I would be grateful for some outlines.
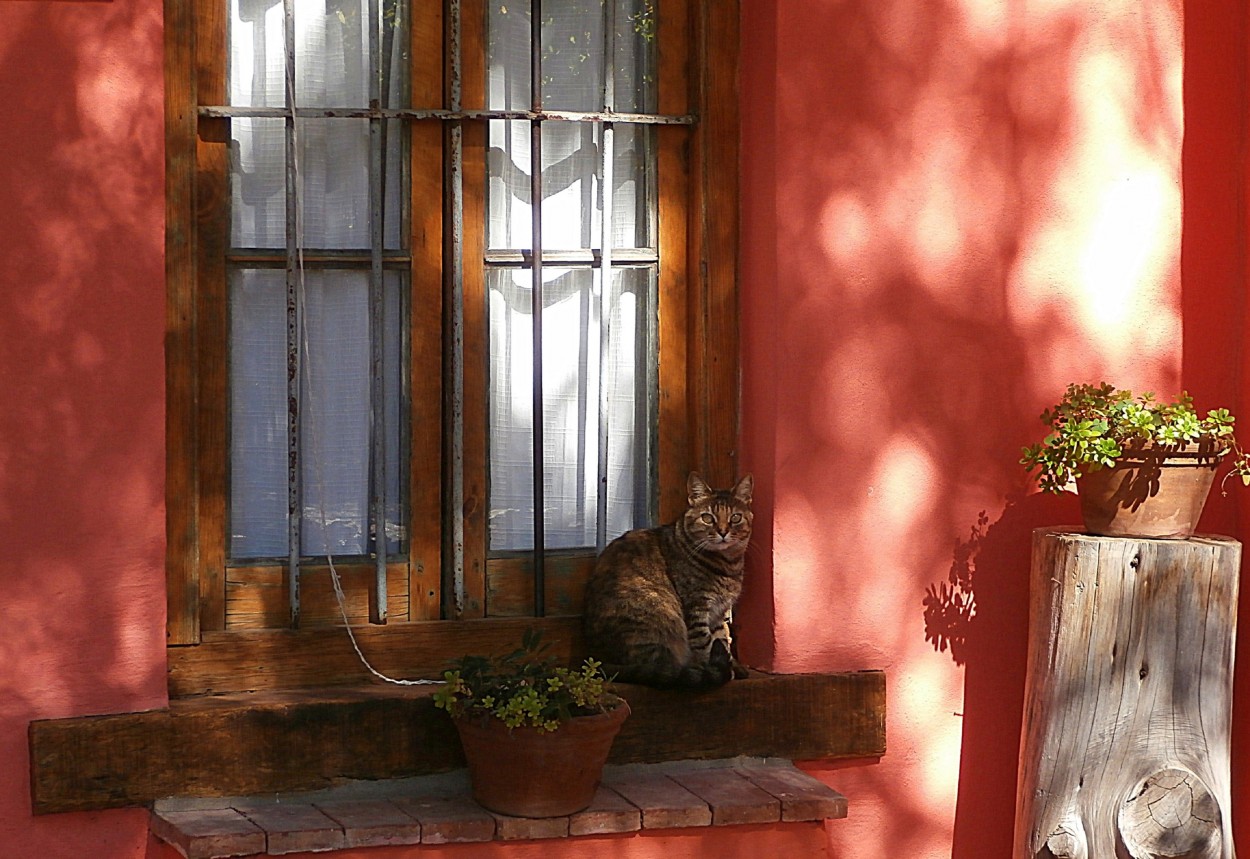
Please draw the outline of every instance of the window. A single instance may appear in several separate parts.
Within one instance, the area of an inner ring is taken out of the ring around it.
[[[339,571],[352,624],[373,623],[376,638],[419,634],[426,640],[457,620],[574,616],[580,611],[581,585],[599,547],[628,528],[671,519],[684,502],[685,473],[696,467],[725,482],[733,478],[736,403],[734,66],[737,4],[636,0],[449,0],[167,0],[169,372],[169,643],[229,650],[230,640],[312,642],[315,630],[341,625],[328,565]],[[197,690],[194,670],[180,689]]]

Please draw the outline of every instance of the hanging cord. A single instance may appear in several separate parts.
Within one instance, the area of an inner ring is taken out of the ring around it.
[[[393,678],[376,669],[363,653],[348,617],[345,595],[329,544],[324,459],[319,450],[317,421],[309,421],[309,441],[313,454],[314,472],[320,494],[318,506],[322,540],[333,587],[342,620],[353,648],[363,666],[376,678],[393,685],[410,686],[441,684],[442,680],[420,679],[411,680]],[[295,222],[296,276],[297,300],[302,307],[307,307],[302,213],[299,201],[303,178],[299,160],[299,120],[294,111],[295,97],[293,78],[288,75],[286,83],[289,101],[292,106],[293,169],[295,174],[296,212]],[[303,351],[305,374],[308,381],[307,401],[311,412],[315,388],[312,382],[313,371],[308,326],[308,314],[300,314],[299,345]],[[385,552],[384,523],[379,521],[375,525],[375,551]]]

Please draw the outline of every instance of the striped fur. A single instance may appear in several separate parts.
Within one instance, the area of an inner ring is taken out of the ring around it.
[[[729,617],[741,591],[745,554],[751,530],[752,477],[746,476],[731,490],[713,490],[695,473],[688,478],[688,510],[675,523],[657,528],[630,531],[610,543],[598,560],[587,586],[584,619],[586,643],[591,654],[604,663],[606,672],[622,682],[643,683],[659,687],[710,688],[724,684],[738,671],[730,655]]]

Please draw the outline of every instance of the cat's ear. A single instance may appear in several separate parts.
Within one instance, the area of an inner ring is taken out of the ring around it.
[[[688,504],[692,507],[706,500],[712,496],[712,491],[705,481],[695,472],[691,472],[688,478],[687,488],[688,490]]]
[[[753,485],[753,478],[751,474],[747,474],[738,482],[733,491],[734,497],[739,501],[745,504],[750,505],[752,501]]]

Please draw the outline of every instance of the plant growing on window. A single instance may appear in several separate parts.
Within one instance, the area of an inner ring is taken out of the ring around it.
[[[1184,392],[1174,400],[1162,401],[1149,392],[1138,395],[1103,382],[1096,384],[1070,384],[1060,402],[1042,412],[1041,419],[1051,430],[1042,442],[1024,448],[1021,462],[1029,472],[1037,471],[1037,481],[1043,490],[1062,493],[1075,479],[1111,466],[1128,451],[1150,448],[1180,449],[1195,445],[1203,453],[1217,458],[1232,453],[1232,468],[1227,476],[1237,475],[1245,485],[1250,485],[1250,458],[1234,437],[1234,416],[1226,409],[1214,409],[1201,418],[1194,408],[1192,398]]]
[[[458,660],[444,674],[445,685],[434,696],[436,706],[447,711],[453,718],[490,716],[498,719],[510,728],[527,726],[551,733],[573,717],[609,712],[621,704],[621,699],[608,690],[608,680],[597,661],[589,658],[577,669],[559,666],[554,657],[542,655],[549,645],[540,643],[541,633],[531,628],[525,634],[520,648],[501,656],[465,655]]]

